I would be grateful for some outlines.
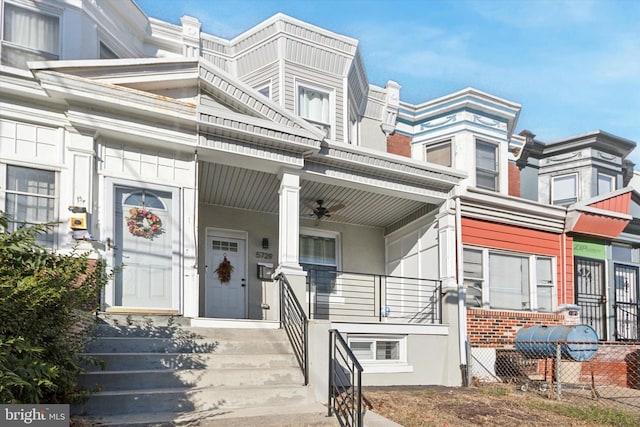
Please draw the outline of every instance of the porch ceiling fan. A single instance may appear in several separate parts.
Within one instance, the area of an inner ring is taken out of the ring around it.
[[[305,204],[313,213],[308,216],[316,216],[316,226],[319,222],[319,221],[325,218],[331,218],[335,220],[346,220],[346,217],[334,214],[334,212],[344,208],[346,206],[343,204],[339,204],[328,207],[324,207],[324,200],[320,199],[316,201],[317,206],[310,202],[306,202]]]

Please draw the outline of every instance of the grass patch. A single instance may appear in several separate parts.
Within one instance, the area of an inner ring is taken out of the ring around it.
[[[637,427],[639,424],[638,416],[624,411],[610,408],[605,408],[594,406],[578,406],[567,404],[544,402],[527,402],[526,405],[534,409],[552,412],[556,414],[572,418],[573,419],[620,427]]]

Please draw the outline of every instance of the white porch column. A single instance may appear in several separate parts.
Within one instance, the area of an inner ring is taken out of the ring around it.
[[[464,289],[461,285],[462,281],[458,269],[459,265],[457,261],[462,254],[460,249],[461,241],[458,199],[449,199],[443,204],[437,217],[439,233],[438,239],[440,279],[442,283],[443,302],[442,307],[442,321],[450,327],[450,337],[455,339],[448,340],[449,353],[459,355],[458,361],[461,371],[456,372],[454,365],[450,366],[448,374],[452,384],[461,384],[466,377],[466,366],[467,362],[466,349],[466,313]]]
[[[283,171],[281,174],[281,183],[279,191],[279,235],[278,256],[279,264],[276,270],[276,274],[283,273],[287,278],[296,296],[303,307],[306,307],[305,301],[306,293],[306,272],[304,272],[299,262],[299,219],[300,189],[300,175],[295,171]]]
[[[281,174],[281,183],[279,191],[279,262],[278,271],[287,274],[299,274],[303,271],[299,263],[299,208],[300,176],[294,172],[286,171]]]

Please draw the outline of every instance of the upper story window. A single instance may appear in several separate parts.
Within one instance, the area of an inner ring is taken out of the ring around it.
[[[522,310],[530,310],[548,312],[553,310],[555,284],[553,272],[553,258],[541,256],[500,252],[488,249],[480,249],[464,248],[463,256],[464,280],[467,287],[467,293],[466,304],[471,307],[485,307],[499,309]]]
[[[269,83],[265,83],[265,84],[255,87],[256,90],[262,95],[268,99],[271,99],[271,84]]]
[[[102,42],[100,42],[99,55],[99,59],[117,59],[118,57],[107,45]]]
[[[577,187],[578,179],[576,173],[566,175],[556,176],[552,178],[552,204],[557,205],[568,205],[576,202],[578,191]]]
[[[597,175],[597,195],[601,195],[609,193],[615,191],[615,177],[604,173],[598,172]]]
[[[56,221],[55,212],[56,199],[55,190],[55,173],[51,171],[7,165],[6,172],[5,210],[10,216],[9,230],[14,231],[27,225],[39,224]],[[50,232],[38,235],[38,243],[52,247],[54,240],[54,234]]]
[[[498,149],[497,145],[484,141],[476,140],[476,186],[480,188],[496,191],[498,190]]]
[[[318,128],[324,131],[327,137],[331,137],[331,96],[330,92],[315,88],[298,85],[298,95],[297,114],[311,123]]]
[[[59,60],[60,50],[59,17],[16,6],[5,2],[2,41],[2,64],[18,68],[27,68],[27,61],[50,60]]]
[[[427,162],[432,163],[438,164],[443,166],[452,167],[452,141],[445,141],[447,142],[440,143],[433,145],[427,146],[425,155]]]

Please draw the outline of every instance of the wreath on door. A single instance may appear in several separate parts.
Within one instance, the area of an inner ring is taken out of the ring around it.
[[[233,272],[234,268],[230,262],[227,258],[225,253],[223,260],[215,271],[218,275],[218,279],[223,283],[228,283],[231,278],[231,273]]]
[[[159,216],[144,208],[137,207],[129,209],[129,215],[127,218],[127,224],[129,232],[133,235],[148,239],[152,239],[157,236],[163,233],[162,222]]]

